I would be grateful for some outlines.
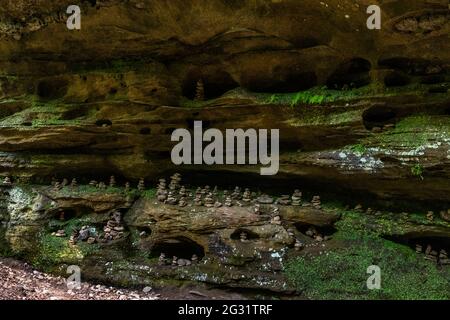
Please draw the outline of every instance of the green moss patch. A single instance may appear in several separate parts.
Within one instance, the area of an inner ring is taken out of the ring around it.
[[[312,299],[443,299],[450,299],[450,283],[444,272],[437,270],[433,264],[416,256],[409,248],[401,246],[386,240],[373,238],[366,238],[358,241],[352,240],[347,248],[330,251],[325,254],[314,257],[300,257],[289,262],[285,271],[287,276],[303,294]],[[368,276],[367,268],[372,265],[380,266],[381,274],[381,289],[368,290],[367,285]]]

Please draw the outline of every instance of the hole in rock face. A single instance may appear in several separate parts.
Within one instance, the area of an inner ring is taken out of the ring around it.
[[[202,120],[202,129],[205,130],[211,127],[211,121],[209,120]],[[190,130],[194,129],[194,121],[198,120],[196,119],[192,119],[190,118],[186,120],[187,125]],[[200,121],[199,119],[198,121]]]
[[[259,239],[260,238],[258,234],[244,228],[238,228],[240,229],[236,229],[230,236],[231,239],[234,240],[240,240],[241,233],[246,233],[248,241],[249,240]]]
[[[367,60],[360,58],[356,58],[341,64],[327,80],[327,86],[331,89],[337,89],[339,90],[349,88],[356,88],[364,86],[369,84],[371,82],[369,73],[371,69],[371,63]]]
[[[21,124],[24,126],[32,126],[32,122],[25,122]]]
[[[140,134],[145,135],[149,135],[151,133],[151,129],[147,127],[145,128],[141,128],[140,130]]]
[[[323,237],[326,236],[332,236],[337,230],[332,226],[323,226],[319,227],[314,225],[302,222],[296,222],[298,223],[294,223],[294,228],[295,226],[296,230],[303,234],[307,235],[308,231],[313,229],[319,234]]]
[[[37,88],[37,92],[36,92],[39,97],[45,99],[55,99],[63,97],[66,93],[68,84],[66,80],[60,79],[46,79],[38,83]]]
[[[215,98],[219,97],[228,91],[233,89],[239,87],[239,84],[233,79],[229,73],[223,71],[217,72],[213,72],[206,74],[199,71],[193,71],[188,74],[185,79],[182,86],[182,95],[192,100],[196,97],[197,88],[197,84],[200,79],[203,83],[204,93],[204,97],[206,100]]]
[[[374,127],[382,127],[386,124],[395,122],[396,114],[392,108],[384,106],[374,106],[364,111],[363,116],[363,121],[366,128],[370,130]]]
[[[165,129],[164,130],[164,134],[168,134],[171,135],[173,131],[177,129],[178,128],[170,127]]]
[[[241,79],[243,86],[254,92],[261,92],[284,93],[297,92],[311,88],[317,85],[317,75],[313,72],[307,72],[297,71],[293,68],[289,69],[279,68],[275,68],[271,78],[263,77],[259,74],[254,74],[250,75],[244,74]]]
[[[95,122],[96,125],[101,127],[104,126],[110,126],[112,125],[112,121],[111,121],[107,119],[100,119]]]
[[[150,257],[159,257],[161,253],[165,254],[167,258],[171,258],[174,256],[179,257],[177,258],[191,259],[192,255],[195,254],[197,255],[199,259],[203,258],[205,254],[203,247],[194,241],[188,238],[184,237],[178,237],[174,238],[169,238],[158,241],[153,245],[151,250]]]
[[[410,83],[409,77],[405,75],[400,72],[392,72],[385,76],[384,82],[386,86],[387,87],[404,86]]]
[[[437,84],[442,83],[446,81],[444,76],[442,75],[428,75],[430,76],[426,76],[422,77],[421,82],[423,84]]]

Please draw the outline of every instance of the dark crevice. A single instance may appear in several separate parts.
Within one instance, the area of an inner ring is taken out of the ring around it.
[[[223,71],[207,73],[197,70],[189,72],[188,74],[183,82],[182,89],[182,95],[192,100],[196,97],[197,89],[197,85],[200,80],[203,84],[204,92],[204,100],[213,99],[221,96],[225,93],[235,88],[239,87],[239,84],[233,79],[229,73]]]
[[[390,73],[385,77],[384,82],[386,87],[390,87],[403,86],[407,85],[411,82],[408,76],[400,72],[395,72],[395,71]]]
[[[151,134],[151,129],[147,127],[143,128],[141,128],[139,132],[139,133],[143,135],[147,135]]]
[[[112,125],[112,121],[107,119],[100,119],[95,122],[96,125],[101,127],[104,126],[110,126]]]
[[[39,97],[43,99],[57,99],[62,97],[66,94],[68,85],[67,81],[62,79],[46,79],[38,83],[37,88],[37,92],[36,92]]]
[[[371,69],[371,63],[367,60],[360,58],[356,58],[341,64],[335,71],[327,80],[327,86],[331,89],[336,89],[340,90],[344,89],[357,88],[370,84],[371,81],[369,73]]]
[[[435,62],[424,59],[413,59],[402,57],[393,57],[395,58],[380,59],[378,63],[379,67],[385,67],[391,69],[400,70],[407,74],[416,75],[421,75],[440,74],[443,70],[439,62]]]

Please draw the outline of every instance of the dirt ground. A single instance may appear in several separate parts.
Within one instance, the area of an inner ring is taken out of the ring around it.
[[[81,289],[77,290],[69,290],[63,277],[54,276],[37,271],[27,264],[23,262],[16,260],[4,258],[0,258],[0,300],[146,300],[169,299],[197,300],[206,299],[245,299],[245,297],[239,294],[217,289],[209,289],[202,287],[170,287],[153,289],[155,288],[145,287],[140,290],[133,290],[114,287],[98,284],[82,282]]]

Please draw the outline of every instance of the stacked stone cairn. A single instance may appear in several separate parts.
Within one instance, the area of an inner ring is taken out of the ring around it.
[[[116,185],[116,181],[114,176],[112,175],[110,178],[109,185],[111,188],[115,187]]]
[[[162,265],[166,265],[168,261],[167,261],[165,253],[161,253],[158,259],[158,264],[162,266]]]
[[[196,191],[194,198],[194,205],[197,206],[202,206],[203,204],[202,197],[202,193],[200,188],[199,187]]]
[[[172,205],[176,205],[178,202],[177,198],[174,195],[173,191],[169,191],[168,194],[167,198],[165,202],[167,204]]]
[[[233,205],[232,198],[230,196],[226,196],[225,200],[224,205],[228,207],[232,207]]]
[[[178,206],[183,207],[187,206],[187,202],[185,197],[181,196],[183,197],[180,197],[178,204]]]
[[[231,198],[234,200],[240,200],[241,198],[241,191],[239,187],[237,186],[236,186],[232,194],[231,193]]]
[[[180,188],[181,176],[179,173],[176,173],[170,177],[171,181],[170,179],[169,189],[170,191],[174,191],[179,189]]]
[[[425,251],[425,258],[426,260],[430,260],[436,262],[438,261],[438,253],[435,249],[434,251],[431,245],[428,245]]]

